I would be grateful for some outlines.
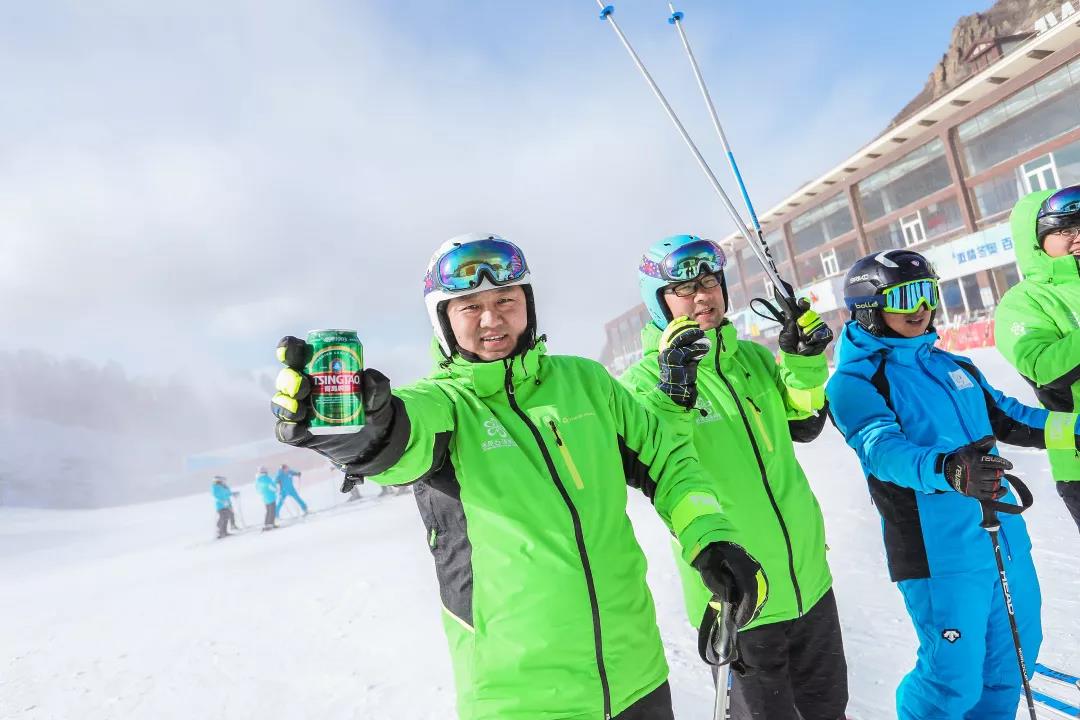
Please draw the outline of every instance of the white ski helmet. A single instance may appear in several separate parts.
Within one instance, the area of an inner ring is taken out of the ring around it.
[[[450,358],[458,349],[445,310],[450,299],[463,297],[499,287],[522,286],[526,297],[528,324],[525,333],[530,341],[535,334],[536,322],[529,270],[523,252],[513,243],[495,234],[487,233],[469,233],[454,237],[440,245],[428,263],[424,284],[425,302],[434,333],[444,354]]]

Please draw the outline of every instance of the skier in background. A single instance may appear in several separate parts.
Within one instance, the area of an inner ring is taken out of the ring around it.
[[[824,386],[829,374],[824,351],[831,337],[806,343],[817,317],[805,300],[800,303],[801,316],[788,321],[780,334],[778,359],[763,345],[738,339],[736,328],[725,318],[728,302],[724,273],[725,255],[715,243],[690,234],[661,239],[644,253],[639,270],[640,293],[652,319],[641,332],[645,357],[627,370],[622,380],[652,412],[692,435],[705,472],[723,507],[730,508],[739,543],[760,563],[769,581],[769,596],[759,615],[738,633],[732,685],[731,716],[734,720],[836,720],[843,717],[848,699],[847,671],[839,619],[826,552],[824,522],[820,507],[794,452],[793,442],[810,442],[819,436],[826,419]],[[699,325],[712,345],[697,367],[696,389],[680,402],[693,412],[665,410],[673,406],[654,391],[662,370],[659,360],[668,336],[687,323]],[[702,622],[711,594],[696,571],[676,551],[676,564],[680,571],[689,620],[695,628]]]
[[[263,532],[276,528],[276,515],[277,485],[265,466],[259,466],[258,473],[255,483],[256,489],[263,501],[265,506],[265,510]]]
[[[833,419],[862,464],[873,501],[883,519],[883,533],[890,577],[899,587],[920,642],[916,664],[896,690],[899,720],[1015,720],[1021,681],[992,542],[981,525],[984,503],[1001,500],[1017,504],[1005,474],[1013,465],[996,453],[995,440],[1022,447],[1044,447],[1049,412],[1019,404],[990,385],[970,360],[935,348],[933,317],[939,302],[938,279],[926,258],[910,250],[893,250],[861,258],[845,277],[845,301],[852,314],[839,342],[836,371],[826,387]],[[1033,671],[1042,640],[1040,591],[1025,522],[1021,515],[999,514],[1001,543],[1021,644],[1029,672]]]
[[[278,500],[276,508],[276,513],[279,517],[286,498],[290,497],[299,505],[304,515],[308,515],[308,509],[307,505],[297,492],[293,480],[295,477],[299,477],[302,473],[291,469],[287,464],[282,464],[279,469],[274,479],[278,489]]]
[[[232,506],[232,498],[239,494],[228,487],[223,476],[214,476],[212,486],[212,491],[218,516],[217,521],[217,539],[223,538],[229,535],[227,530],[231,526],[233,530],[237,529],[234,512]]]
[[[1011,227],[1018,265],[1025,278],[1005,293],[995,312],[995,341],[1000,352],[1034,388],[1041,403],[1052,412],[1048,427],[1048,456],[1058,492],[1080,530],[1080,453],[1073,443],[1073,430],[1080,407],[1080,184],[1062,189],[1034,192],[1018,202],[1011,215]]]

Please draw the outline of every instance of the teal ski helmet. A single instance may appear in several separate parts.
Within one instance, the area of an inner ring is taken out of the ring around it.
[[[723,272],[726,258],[721,248],[714,242],[697,236],[684,234],[667,237],[651,245],[643,255],[639,269],[639,280],[642,299],[652,318],[654,324],[662,331],[673,318],[661,295],[668,285],[694,280],[702,274],[719,273],[725,305],[728,305],[728,294]]]

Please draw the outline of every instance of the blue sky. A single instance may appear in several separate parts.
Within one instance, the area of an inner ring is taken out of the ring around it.
[[[509,3],[470,0],[197,2],[7,3],[0,10],[0,252],[0,329],[13,347],[44,347],[98,361],[117,360],[136,373],[243,370],[270,366],[277,337],[321,326],[351,325],[361,331],[371,363],[406,381],[425,370],[429,332],[419,280],[432,249],[449,236],[472,230],[502,233],[524,246],[535,275],[542,324],[555,351],[596,356],[602,344],[602,323],[636,301],[635,259],[651,240],[679,231],[724,237],[733,229],[677,137],[591,0]],[[956,18],[988,7],[990,2],[687,2],[678,5],[758,208],[764,210],[871,139],[920,88],[947,45]],[[725,169],[663,1],[627,0],[616,4],[617,18],[723,178]]]

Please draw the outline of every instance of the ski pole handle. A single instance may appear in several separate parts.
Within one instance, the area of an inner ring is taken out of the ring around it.
[[[698,645],[699,655],[706,664],[717,666],[726,665],[736,660],[738,656],[736,647],[737,629],[734,618],[734,608],[732,604],[723,602],[719,597],[714,595],[707,605],[699,629]]]
[[[1019,505],[994,500],[982,501],[983,519],[979,526],[988,530],[996,530],[1001,526],[997,516],[997,512],[1016,515],[1021,514],[1033,505],[1034,499],[1030,490],[1016,475],[1006,474],[1003,476],[1009,481],[1010,485],[1015,491],[1020,501]]]

